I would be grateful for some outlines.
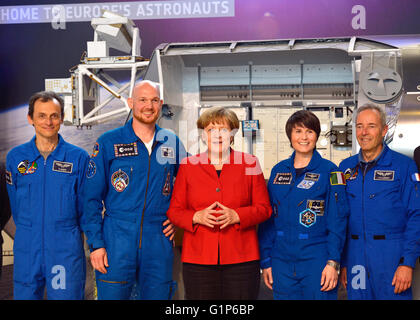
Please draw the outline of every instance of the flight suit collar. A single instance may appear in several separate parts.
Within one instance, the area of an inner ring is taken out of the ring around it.
[[[319,165],[322,158],[321,156],[316,149],[313,152],[312,158],[311,159],[305,170],[305,172],[307,171],[311,171],[317,168],[318,168]],[[286,160],[286,166],[291,170],[295,171],[294,166],[294,161],[296,152],[294,151],[290,158]]]
[[[65,142],[64,140],[60,134],[58,134],[58,143],[56,148],[51,152],[52,153],[48,156],[54,158],[55,160],[62,161],[65,159],[65,154],[66,152],[64,147],[63,146]],[[36,138],[36,135],[34,135],[30,142],[30,143],[34,157],[31,161],[34,161],[41,157],[42,158],[43,158],[38,149],[35,142]]]
[[[141,141],[141,140],[135,133],[133,129],[132,122],[133,124],[133,118],[131,118],[124,126],[123,128],[124,132],[124,136],[128,138],[128,140],[133,142],[136,141]],[[156,142],[156,139],[157,134],[161,129],[156,123],[155,126],[154,140],[153,144],[157,143]],[[157,141],[157,142],[161,142],[159,141]]]
[[[388,151],[390,150],[388,146],[383,141],[383,147],[381,152],[374,160],[367,162],[364,159],[362,154],[362,150],[359,151],[358,157],[358,161],[360,164],[364,163],[364,164],[368,163],[372,163],[374,165],[386,166],[390,166],[392,161],[392,157],[390,152]]]

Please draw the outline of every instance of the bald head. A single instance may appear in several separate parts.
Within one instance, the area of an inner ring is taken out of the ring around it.
[[[148,80],[142,80],[135,84],[134,89],[133,87],[132,97],[136,96],[137,95],[141,92],[144,87],[151,87],[156,90],[156,94],[160,99],[160,85],[159,83]]]
[[[133,89],[132,97],[128,98],[127,101],[128,105],[133,112],[133,118],[136,123],[140,123],[148,125],[151,125],[155,123],[159,117],[163,101],[160,98],[160,89],[159,84],[148,80],[144,80],[137,83]]]

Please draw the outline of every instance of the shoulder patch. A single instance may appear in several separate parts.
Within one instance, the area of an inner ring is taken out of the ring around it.
[[[330,177],[330,184],[333,185],[346,185],[346,180],[344,174],[341,172],[337,171],[335,172],[331,172]]]
[[[413,173],[411,177],[414,182],[419,182],[420,180],[420,174],[418,173]]]
[[[86,177],[88,178],[92,178],[96,173],[96,166],[95,162],[91,159],[88,164],[88,167],[86,173]]]
[[[5,172],[5,179],[7,184],[12,185],[13,185],[13,181],[11,172],[7,170]]]
[[[93,148],[92,155],[91,153],[91,158],[93,158],[97,156],[99,152],[99,146],[98,142],[96,142]]]

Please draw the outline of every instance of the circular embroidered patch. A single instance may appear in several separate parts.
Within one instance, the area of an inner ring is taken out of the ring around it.
[[[92,178],[96,173],[96,165],[94,161],[92,160],[90,160],[88,164],[88,166],[86,174],[87,178]]]
[[[123,171],[120,168],[119,170],[113,173],[111,177],[111,183],[114,188],[117,192],[121,192],[125,190],[129,183],[129,178],[127,174]]]

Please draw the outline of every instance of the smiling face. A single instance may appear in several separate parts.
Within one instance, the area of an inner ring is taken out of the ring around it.
[[[359,144],[361,148],[363,153],[369,153],[373,156],[373,160],[380,153],[382,149],[383,139],[387,133],[388,127],[382,125],[380,115],[378,111],[372,109],[368,109],[359,113],[357,117],[356,124],[356,137]]]
[[[44,102],[40,99],[37,99],[34,104],[34,111],[32,117],[29,115],[27,116],[29,124],[33,125],[35,129],[36,136],[39,137],[48,139],[57,138],[58,136],[58,132],[63,121],[61,117],[61,108],[59,104],[55,99]]]
[[[315,131],[306,127],[301,124],[297,124],[292,128],[291,135],[291,144],[296,153],[299,153],[303,155],[308,154],[312,154],[315,148],[318,137]]]
[[[202,139],[206,142],[208,149],[209,153],[217,153],[221,154],[226,152],[229,148],[232,140],[231,136],[232,131],[230,127],[225,120],[219,123],[211,123],[204,128],[203,133]]]
[[[134,89],[132,97],[127,99],[128,105],[133,111],[133,118],[137,121],[144,124],[154,124],[157,120],[159,116],[163,101],[159,98],[159,93],[156,88],[151,85],[147,83],[144,83],[139,85]]]

